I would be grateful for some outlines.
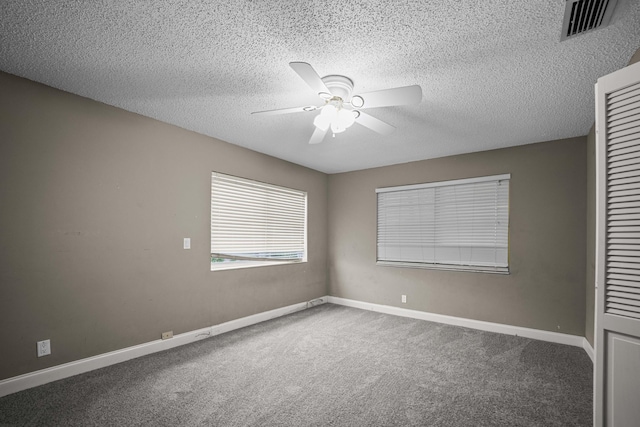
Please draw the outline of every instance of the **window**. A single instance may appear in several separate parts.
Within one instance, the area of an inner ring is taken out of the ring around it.
[[[377,261],[379,265],[508,273],[508,246],[509,188],[510,174],[377,189]]]
[[[213,172],[211,192],[211,270],[259,266],[306,261],[306,192]]]

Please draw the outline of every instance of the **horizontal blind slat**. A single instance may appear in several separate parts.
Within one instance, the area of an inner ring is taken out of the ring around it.
[[[637,108],[640,106],[640,104],[637,97],[631,97],[633,98],[626,99],[616,103],[610,104],[608,107],[608,115],[609,119],[613,120],[620,115]]]
[[[636,300],[637,299],[630,298],[625,294],[624,294],[620,297],[612,296],[610,291],[607,297],[607,302],[609,302],[627,305],[637,307],[635,310],[638,310],[640,313],[640,301]]]
[[[640,88],[640,81],[639,83],[633,84],[615,91],[607,95],[607,99],[610,101],[614,101],[621,98],[626,97],[625,95],[636,90]]]
[[[629,106],[640,105],[640,94],[634,91],[630,91],[623,95],[619,95],[618,97],[612,97],[608,98],[607,103],[607,108],[610,113],[608,116],[609,119],[613,119],[623,108]]]
[[[612,302],[608,300],[607,299],[606,306],[608,308],[612,308],[620,310],[624,310],[626,312],[635,313],[640,314],[640,307],[637,306],[633,304],[624,304],[617,302]]]
[[[608,279],[606,282],[608,286],[611,285],[615,285],[628,287],[640,289],[640,283],[638,282],[630,281],[619,279]]]
[[[611,120],[608,124],[611,130],[619,126],[623,126],[629,123],[640,122],[640,107],[633,110],[628,111],[623,114],[617,116],[615,120]]]
[[[613,285],[613,284],[609,286],[608,285],[608,289],[613,292],[621,292],[626,294],[630,294],[637,295],[640,297],[640,288],[626,287],[628,286]]]
[[[609,288],[609,290],[608,295],[612,297],[623,298],[627,298],[633,300],[638,301],[637,304],[640,304],[640,294],[638,293],[629,292],[625,291],[617,291],[613,289]]]
[[[634,134],[622,136],[617,137],[613,137],[609,139],[609,145],[606,151],[613,152],[611,151],[633,146],[637,144],[640,139],[640,135]]]
[[[631,190],[640,189],[640,182],[636,181],[637,182],[620,183],[617,185],[613,184],[608,186],[608,191],[613,192]]]
[[[608,309],[606,313],[613,314],[621,315],[625,316],[640,319],[640,313],[635,313],[622,310],[612,309]]]

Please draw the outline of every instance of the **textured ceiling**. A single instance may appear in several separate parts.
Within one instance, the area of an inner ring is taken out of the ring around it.
[[[640,43],[640,1],[619,0],[610,26],[560,43],[564,0],[409,0],[392,2],[385,0],[268,0],[211,2],[189,0],[71,1],[3,0],[0,4],[0,70],[23,77],[321,171],[331,173],[584,135],[594,122],[593,86],[598,77],[625,66]],[[314,113],[267,116],[250,115],[254,111],[322,103],[320,99],[287,64],[292,61],[308,61],[320,75],[343,74],[353,79],[356,93],[416,84],[422,86],[423,98],[419,105],[370,109],[366,112],[397,127],[393,134],[383,137],[358,124],[318,145],[308,145]]]

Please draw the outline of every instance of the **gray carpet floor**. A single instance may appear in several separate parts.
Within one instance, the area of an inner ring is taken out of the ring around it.
[[[544,342],[326,304],[246,328],[6,396],[0,399],[0,425],[23,426],[395,426],[592,426],[592,363],[582,348]]]

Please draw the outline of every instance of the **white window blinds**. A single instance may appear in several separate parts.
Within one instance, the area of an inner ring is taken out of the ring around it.
[[[377,260],[379,264],[388,265],[430,268],[457,269],[508,273],[509,174],[495,176],[377,189]]]
[[[225,263],[233,262],[237,265],[250,260],[252,265],[274,262],[291,262],[306,260],[306,192],[213,172],[211,192],[211,247],[212,269],[229,267]]]

